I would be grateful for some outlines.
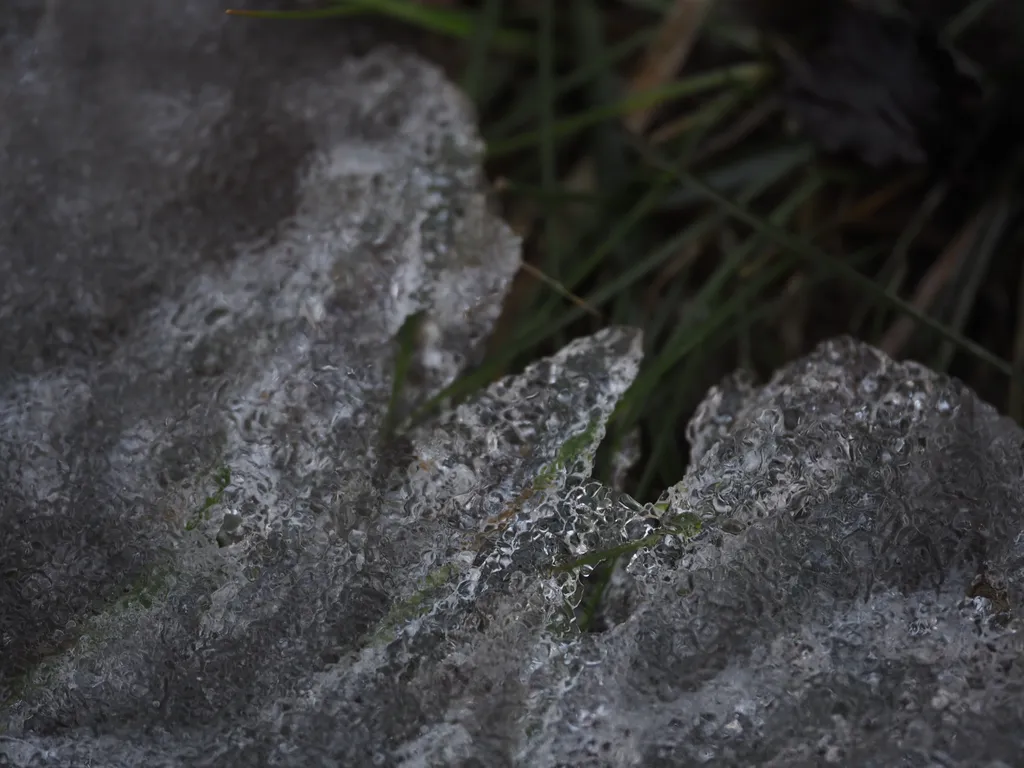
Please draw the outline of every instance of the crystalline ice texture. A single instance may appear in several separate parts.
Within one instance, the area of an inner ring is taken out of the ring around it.
[[[0,761],[16,766],[379,765],[390,766],[1013,765],[1024,751],[1020,611],[1024,574],[1020,431],[956,382],[841,338],[786,368],[760,389],[739,375],[711,391],[688,430],[694,466],[657,504],[642,505],[590,478],[594,452],[641,359],[639,334],[617,327],[576,342],[412,429],[387,438],[398,335],[418,318],[403,406],[438,392],[479,355],[519,261],[517,241],[485,208],[478,141],[466,103],[435,69],[391,48],[366,52],[357,34],[328,26],[227,23],[208,2],[20,1],[0,12],[0,459]],[[602,593],[591,578],[610,553],[618,556]]]

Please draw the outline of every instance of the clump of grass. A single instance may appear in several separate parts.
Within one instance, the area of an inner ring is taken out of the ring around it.
[[[644,452],[626,490],[646,502],[680,479],[687,464],[684,426],[708,387],[739,366],[765,375],[828,337],[847,333],[958,376],[1019,421],[1024,413],[1024,392],[1016,375],[1024,363],[1024,271],[1016,254],[1023,240],[1020,147],[1006,142],[990,176],[965,187],[962,178],[925,168],[875,171],[820,155],[807,139],[787,129],[774,57],[765,55],[762,36],[741,14],[712,12],[712,3],[672,0],[432,0],[349,0],[291,17],[370,16],[395,20],[456,43],[457,54],[444,62],[475,102],[488,148],[487,164],[507,220],[524,237],[526,266],[514,285],[485,363],[440,395],[454,399],[608,324],[630,324],[645,329],[646,362],[613,418],[598,463],[597,476],[609,473],[608,457],[619,442],[639,429]],[[951,6],[944,37],[954,46],[1008,0],[980,0]],[[984,66],[970,60],[969,47],[958,50],[963,64],[985,78]]]

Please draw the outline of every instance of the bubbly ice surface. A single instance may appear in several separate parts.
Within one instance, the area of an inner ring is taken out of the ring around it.
[[[368,50],[357,29],[228,21],[207,1],[19,0],[0,9],[0,604],[0,763],[21,766],[351,766],[1014,765],[1024,752],[1020,617],[1024,580],[1021,432],[956,382],[844,338],[828,342],[760,387],[738,374],[710,392],[687,432],[694,464],[657,504],[643,505],[591,479],[593,457],[611,413],[641,365],[639,333],[615,327],[578,341],[408,431],[386,435],[399,335],[416,319],[413,352],[398,409],[432,396],[478,359],[520,258],[516,238],[488,210],[472,113],[438,71],[392,48]]]

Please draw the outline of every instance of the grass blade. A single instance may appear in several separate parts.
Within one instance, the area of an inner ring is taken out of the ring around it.
[[[736,219],[744,222],[766,235],[779,245],[790,250],[812,265],[827,266],[837,277],[891,305],[900,311],[911,316],[924,326],[1008,376],[1013,374],[1011,365],[964,335],[949,328],[917,309],[890,290],[881,288],[869,278],[848,264],[804,243],[787,232],[766,223],[739,204],[723,195],[686,170],[673,168],[656,151],[634,142],[637,151],[653,165],[676,173],[683,182],[700,192]]]
[[[731,86],[757,83],[765,76],[766,70],[762,65],[746,63],[696,75],[667,85],[632,95],[616,103],[586,111],[558,121],[553,128],[554,136],[560,139],[572,136],[590,127],[605,121],[621,118],[635,111],[645,110],[673,100],[696,95]],[[488,147],[487,155],[491,159],[501,157],[536,145],[541,139],[539,131],[530,131],[495,143]]]
[[[430,6],[404,0],[351,0],[321,9],[298,11],[269,11],[233,9],[225,11],[229,15],[265,19],[294,20],[312,20],[352,16],[360,14],[376,14],[416,26],[424,30],[466,41],[471,41],[476,33],[476,19],[473,13],[458,9]],[[526,55],[535,47],[532,39],[529,35],[510,30],[496,30],[492,41],[494,49],[505,53]]]

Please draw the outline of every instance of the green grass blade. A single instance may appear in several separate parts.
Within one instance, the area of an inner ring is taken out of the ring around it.
[[[228,10],[230,15],[267,19],[313,20],[365,14],[376,14],[416,26],[424,30],[466,41],[472,40],[476,31],[475,13],[457,9],[429,6],[406,0],[349,0],[327,8],[301,11]],[[513,30],[496,30],[492,40],[493,48],[504,53],[526,55],[535,47],[531,36]]]
[[[632,413],[628,421],[636,420],[640,410],[659,381],[693,349],[692,339],[695,335],[704,337],[700,326],[705,322],[711,327],[718,327],[727,319],[734,319],[734,311],[730,308],[728,316],[722,315],[723,307],[732,306],[727,302],[720,302],[720,297],[727,283],[742,265],[746,263],[753,251],[765,241],[762,233],[755,233],[742,245],[726,253],[725,258],[711,276],[701,286],[687,314],[689,318],[705,316],[700,320],[695,321],[681,320],[656,360],[638,376],[631,390],[622,401],[623,407],[629,407]],[[784,223],[795,213],[796,209],[820,189],[824,182],[816,175],[812,175],[780,204],[768,219],[774,223]]]
[[[555,109],[554,68],[554,35],[555,13],[553,0],[540,0],[540,31],[538,41],[538,71],[541,109],[540,113],[539,150],[541,169],[541,186],[545,194],[549,194],[558,187],[556,158],[555,154],[556,146],[554,134]],[[557,281],[561,279],[561,262],[556,221],[558,209],[549,205],[545,210],[544,223],[545,260],[548,276]]]
[[[950,325],[960,333],[964,329],[969,314],[975,303],[985,275],[988,270],[998,245],[1002,240],[1010,223],[1012,202],[1010,195],[1004,193],[997,199],[992,201],[988,225],[978,246],[968,258],[968,273],[965,279],[956,282],[956,305]],[[947,372],[957,349],[948,341],[941,345],[935,364],[935,370]]]
[[[790,172],[798,168],[807,166],[813,162],[815,155],[814,147],[805,141],[794,144],[787,144],[747,155],[706,172],[707,183],[724,193],[732,193],[743,188],[753,180],[768,178],[776,180],[783,178]],[[706,197],[692,188],[682,187],[673,192],[665,201],[666,207],[679,210],[707,203]]]
[[[650,216],[664,206],[663,202],[677,181],[673,174],[662,173],[650,180],[648,188],[643,197],[633,205],[625,216],[611,215],[605,218],[613,222],[612,228],[601,237],[600,244],[584,259],[580,260],[567,285],[574,289],[612,254],[624,246],[631,234]],[[727,115],[743,96],[733,90],[702,106],[700,113],[702,117],[697,128],[688,135],[675,161],[678,165],[688,163],[694,150],[703,136],[716,124]],[[621,130],[618,135],[625,136]]]
[[[554,127],[554,135],[560,139],[575,135],[587,128],[608,120],[617,119],[633,112],[661,105],[670,101],[740,84],[755,84],[765,76],[765,67],[759,64],[746,63],[700,74],[656,88],[629,96],[619,102],[586,111],[558,121]],[[530,131],[490,145],[487,151],[489,159],[501,157],[536,145],[541,139],[539,131]]]
[[[424,312],[418,312],[408,317],[400,328],[394,341],[396,345],[392,383],[392,388],[383,427],[384,438],[389,438],[394,432],[401,420],[400,412],[402,407],[402,394],[410,372],[417,348],[417,344],[424,317]]]
[[[943,33],[949,40],[954,40],[964,33],[968,28],[981,19],[990,8],[995,5],[995,0],[976,0],[970,3],[947,23]]]
[[[486,140],[489,145],[498,143],[537,118],[537,98],[536,89],[524,85],[522,95],[505,115],[497,117],[491,125],[484,127]],[[557,80],[555,87],[556,95],[561,98],[590,82],[605,67],[606,61],[592,61]],[[620,62],[643,47],[651,37],[650,31],[644,30],[607,49],[607,66]]]
[[[925,327],[965,350],[1007,376],[1012,375],[1012,366],[974,341],[945,326],[889,290],[881,288],[869,278],[845,262],[808,245],[789,233],[767,223],[736,202],[723,195],[690,172],[674,168],[654,150],[634,142],[637,151],[656,167],[670,170],[678,175],[681,181],[699,191],[735,218],[746,223],[762,232],[777,244],[790,250],[813,266],[820,265],[829,269],[836,276],[848,283],[888,303],[900,311],[912,317]]]
[[[295,20],[299,21],[318,20],[364,15],[368,13],[367,9],[358,5],[340,5],[319,9],[314,9],[303,11],[279,11],[261,10],[229,9],[225,10],[225,15],[272,20]]]
[[[476,33],[471,38],[470,56],[463,79],[463,88],[473,103],[478,105],[481,101],[481,93],[488,65],[488,60],[494,38],[499,28],[504,4],[503,0],[486,0],[484,7],[479,13]]]
[[[945,199],[949,189],[948,184],[940,183],[931,188],[901,233],[888,260],[881,278],[890,292],[896,293],[904,278],[910,249],[927,224]],[[868,295],[854,316],[851,326],[854,330],[860,329],[873,308],[878,310],[872,338],[881,336],[885,318],[885,306],[880,307],[876,296]]]

